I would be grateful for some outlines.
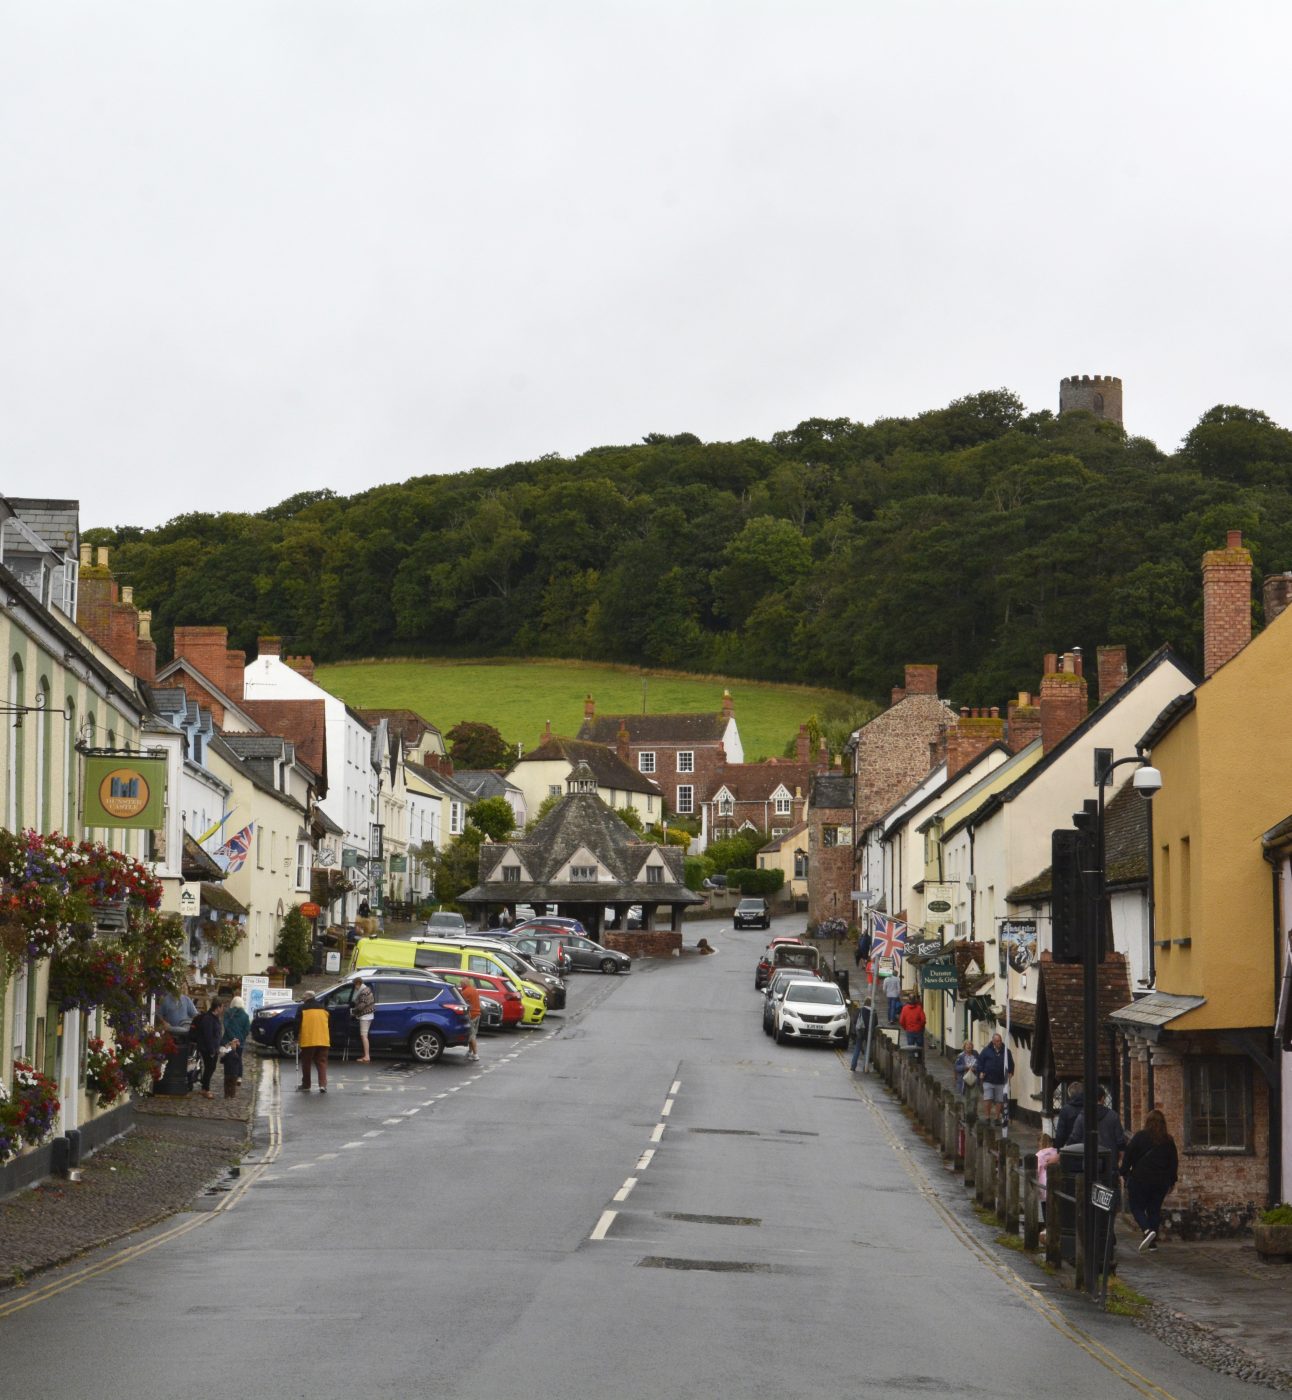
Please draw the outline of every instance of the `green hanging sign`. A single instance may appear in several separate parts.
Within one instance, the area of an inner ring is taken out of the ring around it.
[[[958,989],[959,983],[958,973],[954,960],[950,958],[940,958],[924,964],[920,971],[923,990],[953,991]]]
[[[163,826],[166,779],[166,759],[160,758],[90,754],[85,757],[82,800],[84,825],[89,827],[158,829]]]

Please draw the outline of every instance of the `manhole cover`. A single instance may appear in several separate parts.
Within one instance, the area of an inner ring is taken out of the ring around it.
[[[707,1271],[725,1273],[749,1273],[768,1274],[782,1272],[777,1266],[758,1262],[691,1259],[660,1256],[649,1256],[639,1260],[638,1267],[668,1269],[688,1271]]]
[[[690,1223],[741,1226],[761,1226],[761,1218],[731,1216],[711,1214],[675,1212],[659,1212],[661,1218]]]

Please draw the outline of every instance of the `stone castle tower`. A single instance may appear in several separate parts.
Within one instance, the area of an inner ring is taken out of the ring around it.
[[[1075,375],[1061,380],[1059,414],[1071,411],[1089,411],[1098,418],[1113,422],[1121,426],[1123,422],[1122,393],[1122,382],[1119,377],[1096,375]]]

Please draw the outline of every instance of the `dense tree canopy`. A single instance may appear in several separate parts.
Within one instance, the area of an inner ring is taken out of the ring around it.
[[[1026,413],[1015,395],[995,389],[908,419],[812,419],[764,441],[704,444],[691,434],[650,434],[640,443],[379,487],[350,498],[305,491],[258,515],[186,515],[154,530],[91,531],[86,538],[115,545],[113,566],[153,617],[163,652],[175,623],[227,623],[233,646],[252,648],[258,633],[282,634],[288,650],[324,660],[373,655],[542,655],[614,661],[827,685],[882,700],[908,661],[937,661],[944,693],[963,703],[998,703],[1015,689],[1034,689],[1044,652],[1123,640],[1136,662],[1164,641],[1196,663],[1200,637],[1199,558],[1240,527],[1261,571],[1292,569],[1292,434],[1256,410],[1221,405],[1206,412],[1174,456],[1087,414]]]

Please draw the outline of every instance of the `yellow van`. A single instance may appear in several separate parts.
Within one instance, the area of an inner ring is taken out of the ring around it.
[[[422,940],[416,942],[378,937],[360,939],[356,942],[350,966],[351,971],[366,967],[412,967],[432,971],[439,967],[484,973],[503,978],[520,992],[524,1007],[522,1025],[541,1025],[546,1013],[546,995],[544,989],[517,976],[515,972],[488,950],[446,942]]]

